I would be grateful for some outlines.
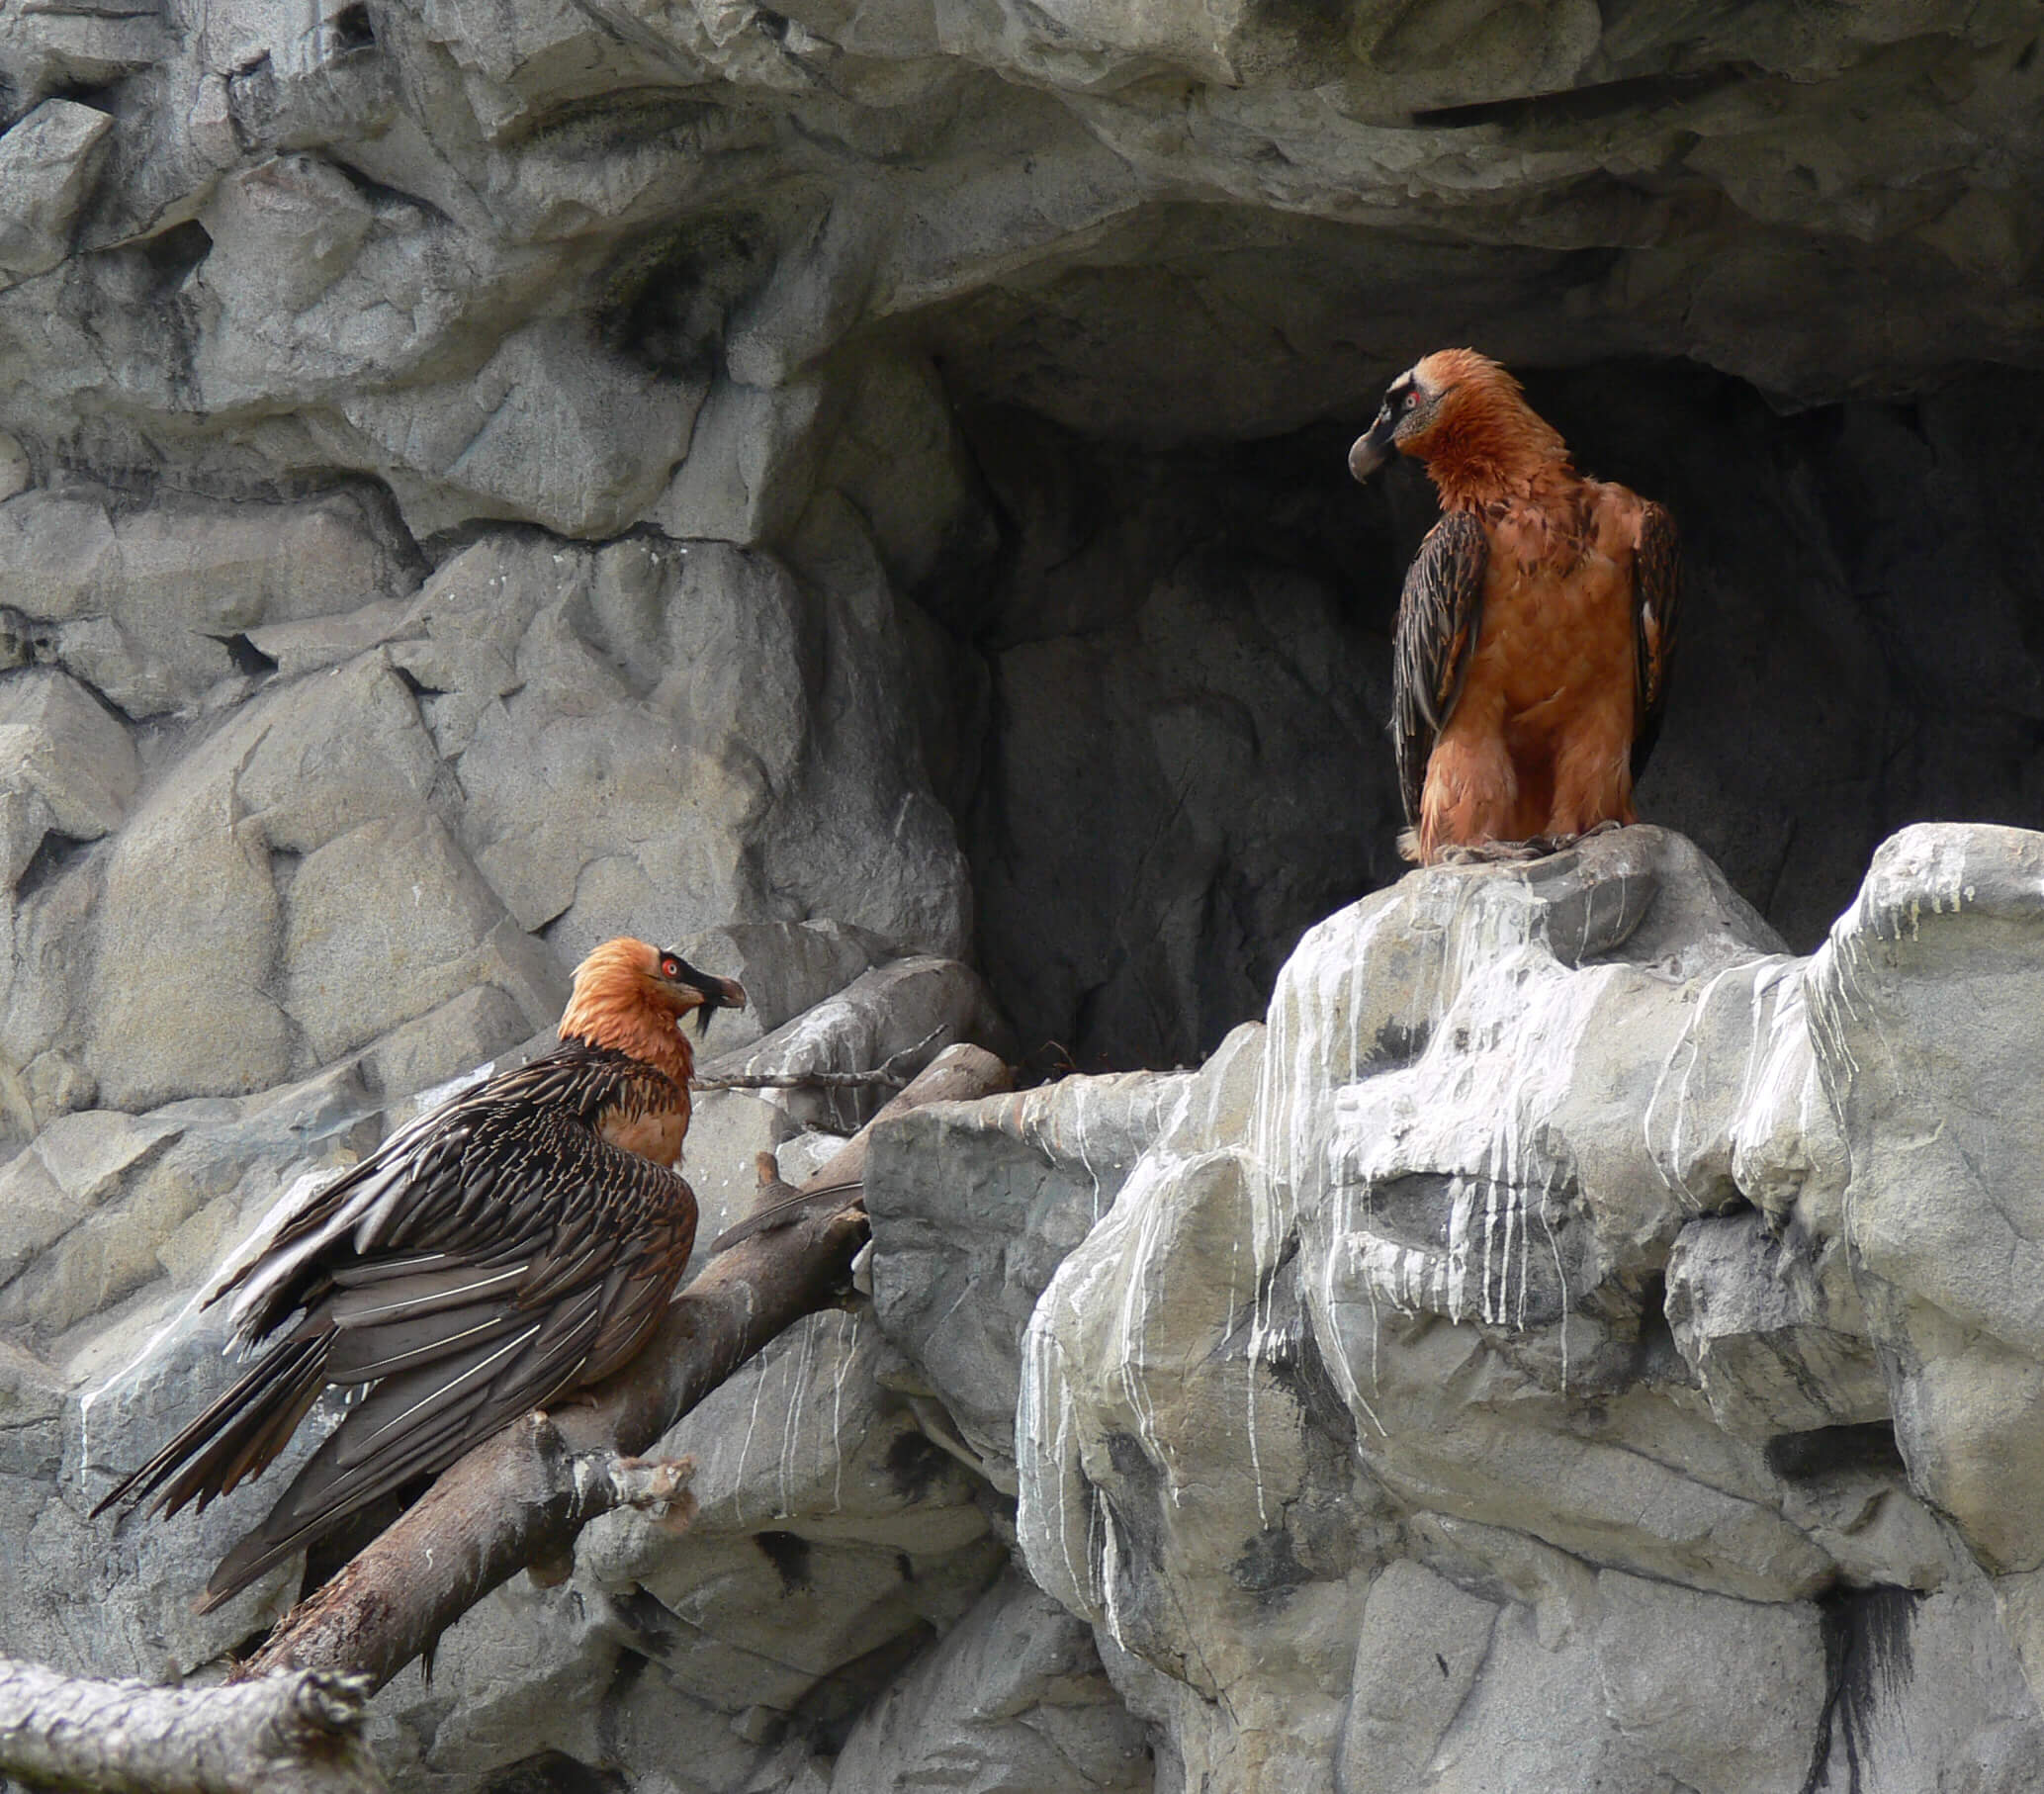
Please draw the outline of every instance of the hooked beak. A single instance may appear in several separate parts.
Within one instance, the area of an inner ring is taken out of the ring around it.
[[[697,1011],[697,1032],[699,1036],[706,1035],[710,1018],[720,1008],[743,1010],[748,1000],[745,989],[737,981],[704,974],[693,980],[692,987],[701,995],[702,1001]]]
[[[1349,453],[1349,466],[1353,479],[1364,483],[1389,459],[1393,450],[1392,434],[1396,420],[1387,405],[1379,413],[1368,432],[1356,440]]]

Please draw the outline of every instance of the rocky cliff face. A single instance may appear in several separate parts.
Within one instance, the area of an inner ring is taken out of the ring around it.
[[[114,1535],[83,1520],[96,1490],[226,1374],[195,1291],[222,1252],[302,1178],[348,1161],[436,1088],[550,1027],[579,952],[623,930],[675,942],[755,994],[712,1039],[754,1070],[858,1066],[950,1035],[1083,1076],[901,1124],[875,1143],[873,1303],[808,1323],[682,1425],[706,1505],[686,1543],[607,1520],[566,1586],[501,1593],[382,1701],[383,1749],[413,1785],[466,1789],[1291,1788],[2028,1788],[2039,1614],[2029,1238],[2037,847],[2020,829],[1894,833],[1925,816],[2044,827],[2044,530],[2036,276],[2044,60],[2031,5],[1225,3],[414,0],[0,0],[0,1647],[69,1666],[169,1675],[216,1661],[291,1592],[281,1581],[198,1622],[182,1600],[248,1505]],[[1686,656],[1644,804],[1657,822],[1543,867],[1393,879],[1386,637],[1401,564],[1432,508],[1417,476],[1359,493],[1341,451],[1391,373],[1457,339],[1512,361],[1587,466],[1667,501],[1687,541]],[[714,1225],[744,1203],[759,1146],[796,1168],[862,1117],[849,1097],[722,1095],[701,1108],[688,1162]]]

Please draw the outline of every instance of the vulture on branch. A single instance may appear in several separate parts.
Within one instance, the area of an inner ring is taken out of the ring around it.
[[[1658,734],[1679,598],[1676,529],[1667,511],[1623,487],[1577,476],[1560,436],[1531,409],[1510,373],[1472,349],[1431,353],[1391,384],[1377,418],[1350,452],[1351,473],[1363,482],[1397,450],[1424,462],[1446,513],[1424,540],[1406,577],[1396,626],[1392,732],[1406,822],[1399,851],[1415,862],[1548,852],[1597,828],[1636,821],[1632,790]]]
[[[521,1414],[603,1379],[631,1359],[661,1318],[690,1256],[698,1215],[693,1194],[673,1169],[689,1121],[692,1055],[680,1020],[745,1005],[744,989],[636,940],[618,939],[595,948],[578,969],[556,1049],[526,1065],[498,1073],[391,1135],[374,1153],[303,1203],[207,1300],[234,1294],[233,1330],[244,1347],[272,1341],[236,1384],[94,1509],[154,1495],[154,1512],[200,1506],[258,1473],[279,1454],[325,1388],[368,1386],[260,1524],[231,1550],[211,1577],[200,1610],[210,1609],[387,1495],[444,1469]]]

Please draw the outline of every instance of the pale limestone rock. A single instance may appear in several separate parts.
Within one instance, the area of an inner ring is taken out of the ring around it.
[[[1498,1606],[1466,1593],[1415,1562],[1402,1559],[1388,1566],[1373,1584],[1363,1608],[1357,1642],[1353,1694],[1336,1760],[1336,1784],[1346,1794],[1397,1794],[1422,1782],[1442,1739],[1469,1694],[1488,1653]]]
[[[99,170],[113,120],[106,112],[61,99],[49,99],[0,134],[0,272],[20,277],[42,273],[59,263],[69,251],[75,224]]]
[[[880,1125],[869,1149],[866,1198],[876,1243],[873,1293],[876,1312],[889,1333],[915,1360],[995,1483],[1013,1491],[1016,1460],[1015,1415],[1021,1387],[1022,1334],[1055,1268],[1113,1206],[1140,1154],[1187,1109],[1191,1076],[1134,1073],[1111,1078],[1072,1078],[1008,1097],[964,1104],[933,1105]]]
[[[263,624],[303,621],[409,589],[417,578],[413,551],[396,538],[383,509],[361,493],[343,492],[282,505],[238,505],[170,495],[139,509],[119,502],[111,493],[77,487],[28,491],[0,505],[0,600],[46,625],[57,662],[137,719],[192,705],[235,669],[232,639]]]
[[[1825,1648],[1819,1614],[1808,1604],[1739,1601],[1607,1571],[1597,1578],[1603,1616],[1596,1635],[1597,1661],[1610,1722],[1652,1769],[1701,1794],[1798,1794],[1808,1784],[1810,1740],[1817,1735],[1827,1695]],[[1663,1648],[1671,1637],[1684,1641],[1680,1658]]]
[[[811,1071],[849,1072],[887,1066],[904,1079],[911,1077],[947,1045],[968,1040],[999,1052],[1011,1044],[1009,1032],[977,971],[959,961],[927,955],[893,959],[860,975],[841,990],[750,1045],[701,1064],[702,1076],[793,1075]],[[890,1092],[875,1086],[782,1091],[774,1094],[797,1122],[850,1131],[877,1111]]]
[[[136,1110],[189,1094],[246,1094],[282,1082],[295,1068],[297,1033],[283,1007],[264,990],[278,940],[282,912],[270,869],[270,842],[259,822],[236,818],[235,792],[231,778],[172,787],[141,808],[120,836],[106,866],[104,893],[93,925],[94,972],[72,1023],[83,1036],[83,1059],[108,1103]],[[164,894],[182,889],[204,890],[205,903],[169,908]]]
[[[29,455],[17,438],[0,431],[0,501],[13,497],[33,485],[33,468]]]
[[[464,795],[460,841],[522,928],[543,929],[568,962],[620,932],[670,942],[719,924],[830,916],[908,948],[956,952],[965,940],[965,872],[948,823],[928,795],[912,743],[885,708],[902,675],[883,644],[855,634],[841,605],[817,612],[777,562],[725,545],[633,538],[596,551],[494,536],[451,560],[421,593],[406,633],[388,653],[428,693],[421,707],[440,755],[455,765]],[[826,693],[814,710],[805,683],[814,676]]]
[[[421,811],[365,824],[313,851],[296,867],[285,895],[282,1001],[320,1063],[327,1062],[475,986],[475,950],[504,917],[503,908],[436,817]]]
[[[34,669],[0,685],[0,874],[14,886],[49,834],[56,833],[78,843],[97,840],[120,826],[140,776],[133,744],[123,726],[71,678],[52,669]]]
[[[789,535],[809,493],[819,448],[820,419],[830,388],[826,382],[812,378],[765,390],[719,379],[710,389],[696,417],[687,454],[648,518],[671,538],[725,540],[747,547],[773,543]]]
[[[362,1077],[370,1089],[382,1097],[399,1098],[433,1087],[477,1065],[491,1060],[523,1041],[532,1032],[532,1016],[499,984],[486,983],[475,986],[391,1031],[366,1049],[361,1058]]]
[[[832,1770],[830,1794],[876,1794],[934,1780],[953,1787],[1147,1790],[1153,1785],[1143,1731],[1126,1712],[1104,1674],[1089,1630],[1011,1569],[942,1641],[859,1719]]]
[[[339,408],[385,466],[414,534],[421,536],[478,516],[530,517],[564,536],[603,537],[625,529],[649,510],[687,452],[691,427],[706,385],[653,380],[606,352],[575,324],[545,319],[507,337],[479,370],[441,385],[346,397]]]
[[[11,1284],[33,1260],[43,1255],[118,1187],[124,1174],[180,1134],[176,1123],[136,1119],[114,1110],[70,1114],[52,1121],[0,1174],[0,1205],[7,1216],[4,1248],[0,1248],[0,1284]]]
[[[1717,1423],[1735,1435],[1761,1441],[1782,1434],[1885,1421],[1889,1397],[1841,1249],[1828,1250],[1824,1267],[1776,1241],[1761,1213],[1749,1211],[1692,1222],[1674,1241],[1667,1270],[1665,1310],[1677,1347],[1702,1388]]]

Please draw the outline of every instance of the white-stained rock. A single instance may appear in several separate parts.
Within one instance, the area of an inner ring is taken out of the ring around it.
[[[1253,1105],[1215,1104],[1209,1131],[1168,1130],[1137,1157],[1108,1214],[1066,1255],[1029,1319],[1017,1432],[1021,1541],[1032,1575],[1147,1667],[1115,1673],[1137,1709],[1164,1727],[1186,1768],[1247,1788],[1576,1789],[1795,1789],[1867,1736],[1837,1716],[1838,1629],[1876,1627],[1880,1600],[1941,1598],[2025,1560],[2032,1466],[2017,1425],[2044,1374],[2016,1345],[1963,1329],[1926,1290],[1993,1301],[1994,1282],[1908,1257],[1922,1215],[1941,1227],[1969,1187],[1943,1174],[1937,1198],[1899,1196],[1917,1154],[1890,1118],[1935,1143],[1990,1100],[2019,1118],[2025,1030],[2020,936],[2040,883],[2024,858],[2038,839],[2003,831],[1912,831],[1883,851],[1862,902],[1814,960],[1791,960],[1685,843],[1630,829],[1530,866],[1424,872],[1310,931],[1278,984]],[[1965,928],[1989,931],[1999,1009],[1970,998],[1968,1045],[1942,1077],[1928,1020],[1950,1003],[1947,968],[1978,963]],[[1320,1640],[1375,1638],[1377,1588],[1411,1607],[1354,1666],[1356,1694],[1339,1726],[1315,1694],[1332,1672]],[[1891,1728],[1867,1786],[1908,1785],[1912,1747]],[[1020,1162],[958,1205],[961,1217],[1042,1181]],[[1385,1658],[1440,1629],[1439,1679]],[[1916,1107],[1862,1099],[1876,1055]],[[1976,1646],[2005,1679],[2015,1656],[1975,1626]],[[1228,1604],[1229,1584],[1284,1592],[1255,1611]],[[1294,1748],[1273,1750],[1263,1714],[1287,1711]],[[1905,1667],[1884,1700],[1897,1712],[1915,1699]],[[2028,1607],[2000,1602],[2029,1655]],[[942,1115],[920,1121],[936,1172]],[[2012,1179],[1973,1150],[1967,1175]],[[1344,1489],[1325,1452],[1368,1479]],[[1931,1506],[1952,1512],[1979,1566]],[[967,1371],[1001,1363],[982,1341]],[[1878,901],[1901,930],[1862,919]]]
[[[1852,1168],[1845,1206],[1873,1338],[1882,1347],[1899,1440],[1915,1487],[1956,1521],[1986,1566],[1997,1573],[2031,1570],[2044,1561],[2044,1456],[2025,1415],[2044,1389],[2044,1298],[2039,1298],[2033,1166],[2044,1135],[2044,1095],[2034,1074],[2033,1021],[2044,990],[2044,837],[2009,829],[1925,824],[1903,832],[1880,849],[1858,899],[1812,961],[1812,1027],[1827,1092],[1839,1114]]]
[[[1136,1160],[1188,1105],[1189,1075],[1134,1073],[1111,1078],[1072,1078],[1011,1096],[927,1107],[884,1123],[873,1133],[865,1174],[866,1204],[875,1234],[874,1307],[889,1336],[913,1357],[996,1484],[1014,1490],[1015,1419],[1022,1379],[1022,1334],[1056,1267],[1112,1207]]]

